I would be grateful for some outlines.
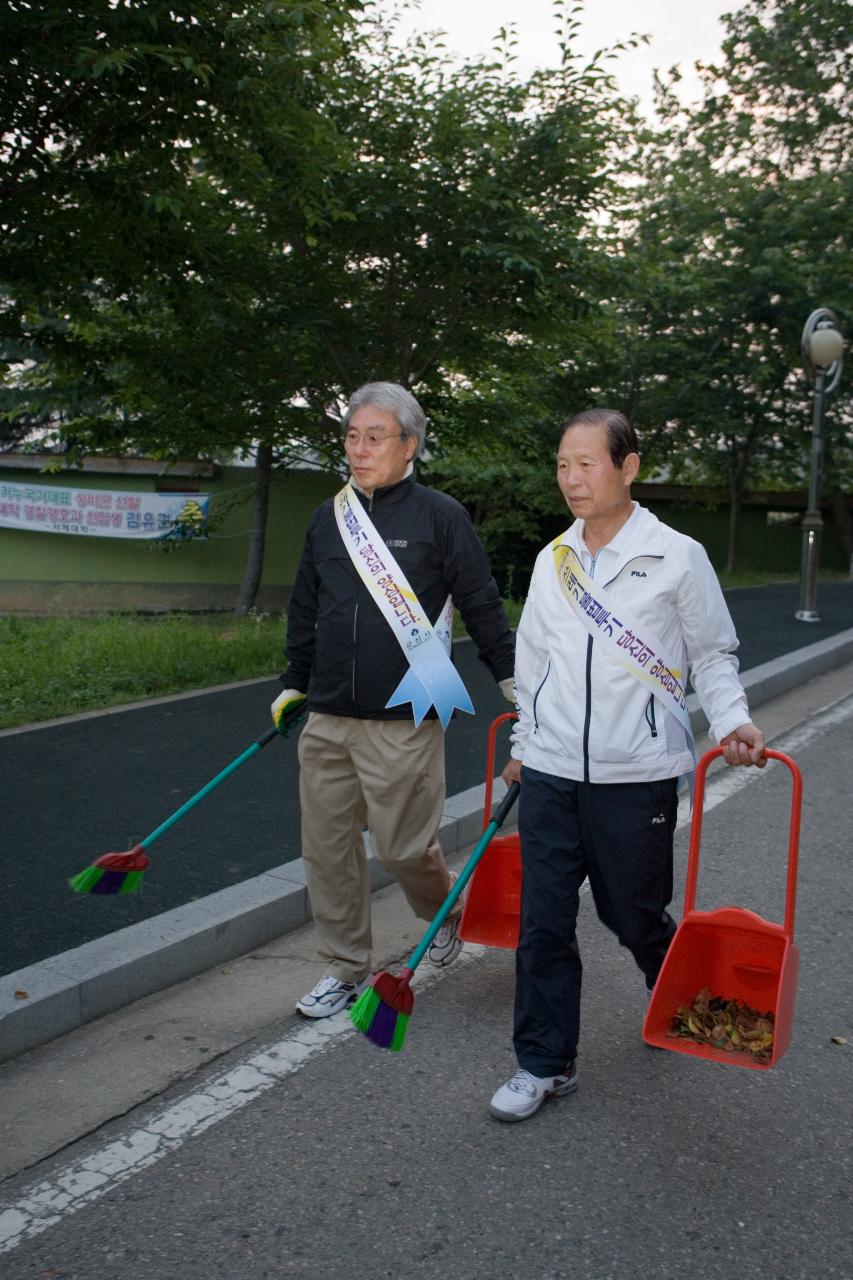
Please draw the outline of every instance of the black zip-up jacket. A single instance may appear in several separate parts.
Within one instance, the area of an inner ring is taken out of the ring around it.
[[[389,709],[385,705],[409,667],[398,641],[355,569],[337,527],[331,498],[316,509],[308,530],[289,605],[286,653],[288,666],[281,679],[284,686],[308,693],[308,709],[327,714],[368,719],[409,719],[413,713],[409,703]],[[514,640],[485,551],[463,506],[450,496],[422,486],[409,477],[395,484],[375,490],[372,499],[359,495],[374,525],[404,573],[431,622],[436,622],[449,592],[481,657],[497,681],[513,676]]]

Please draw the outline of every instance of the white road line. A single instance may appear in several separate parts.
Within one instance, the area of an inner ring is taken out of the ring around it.
[[[15,1203],[0,1206],[0,1254],[8,1252],[113,1190],[116,1186],[158,1162],[188,1141],[243,1108],[285,1077],[301,1069],[312,1058],[357,1033],[347,1016],[339,1016],[309,1024],[214,1078],[200,1090],[157,1113],[141,1127],[60,1170],[52,1179],[33,1183]],[[449,968],[417,972],[413,985],[418,992],[450,974]],[[469,963],[483,954],[486,948],[468,943],[456,963]]]
[[[772,748],[783,752],[796,761],[797,754],[808,746],[818,737],[848,720],[853,714],[853,695],[847,695],[816,712],[811,717],[768,743]],[[706,778],[705,798],[703,812],[707,812],[758,780],[772,769],[787,768],[780,761],[770,760],[764,769],[744,768],[725,769]],[[689,798],[685,796],[679,803],[677,830],[691,822]]]
[[[155,1114],[147,1123],[83,1158],[71,1162],[49,1179],[33,1183],[16,1202],[0,1207],[0,1254],[6,1253],[82,1209],[256,1099],[283,1078],[300,1070],[310,1059],[357,1033],[346,1017],[339,1017],[309,1024],[211,1080],[205,1087]],[[793,757],[824,733],[853,717],[853,695],[822,709],[804,723],[775,740],[772,745]],[[706,787],[705,811],[717,806],[762,776],[767,770],[737,769],[715,776]],[[414,985],[419,991],[452,973],[453,969],[418,971]],[[467,964],[484,955],[486,948],[468,943],[456,964]],[[679,808],[679,826],[689,822],[688,805]],[[779,762],[771,761],[767,768],[780,767]]]

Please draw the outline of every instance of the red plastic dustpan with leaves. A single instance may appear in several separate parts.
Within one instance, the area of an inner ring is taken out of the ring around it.
[[[643,1039],[656,1047],[742,1067],[765,1070],[775,1065],[788,1047],[792,1029],[800,955],[793,941],[802,787],[802,776],[795,762],[782,752],[767,748],[766,757],[784,762],[792,774],[792,796],[789,828],[785,915],[784,923],[771,922],[749,910],[728,905],[712,911],[696,911],[695,906],[703,812],[705,776],[710,763],[723,753],[720,747],[707,752],[697,765],[683,916],[658,977],[644,1020]],[[672,1034],[672,1023],[680,1007],[689,1009],[703,990],[715,998],[738,1002],[773,1019],[773,1044],[759,1055],[744,1046],[735,1051]]]

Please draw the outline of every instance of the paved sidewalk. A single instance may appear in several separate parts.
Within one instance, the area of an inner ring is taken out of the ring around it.
[[[771,737],[801,765],[806,783],[795,933],[802,964],[792,1042],[782,1062],[771,1072],[749,1071],[649,1049],[639,1035],[645,1003],[641,977],[583,897],[579,929],[585,964],[579,1091],[519,1126],[499,1125],[486,1113],[490,1091],[511,1072],[512,954],[468,949],[458,964],[420,985],[403,1053],[376,1051],[341,1018],[305,1025],[290,1012],[311,968],[311,929],[303,929],[0,1067],[2,1175],[0,1242],[4,1280],[54,1276],[73,1280],[269,1280],[274,1277],[440,1280],[450,1273],[474,1280],[676,1280],[699,1271],[705,1280],[844,1280],[851,1275],[851,1043],[849,924],[851,893],[849,763],[853,740],[850,670],[830,673],[765,705],[762,719]],[[706,804],[699,895],[702,908],[732,902],[781,919],[790,779],[782,765],[762,771],[718,769]],[[376,895],[377,961],[396,969],[419,933],[396,886]],[[687,831],[676,834],[676,913],[682,901]]]

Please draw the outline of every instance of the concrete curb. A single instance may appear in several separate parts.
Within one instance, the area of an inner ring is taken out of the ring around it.
[[[751,710],[815,677],[840,666],[853,659],[853,628],[743,672],[741,678]],[[694,693],[687,698],[695,737],[707,732],[708,721]]]
[[[130,926],[0,978],[0,1064],[132,1002],[233,959],[309,922],[311,918],[302,860],[280,865],[262,874],[188,904]],[[486,784],[481,784],[447,799],[438,837],[448,858],[475,842],[481,832]],[[369,851],[369,867],[374,891],[394,881]],[[499,802],[506,789],[500,777],[494,782],[494,799]]]
[[[134,1001],[240,956],[311,921],[302,862],[281,865],[249,880],[0,978],[0,1062],[6,1061]],[[751,709],[853,659],[853,628],[747,671],[742,676]],[[473,844],[481,833],[485,786],[481,784],[447,799],[439,834],[442,849],[449,858]],[[693,694],[688,701],[696,737],[707,730],[707,721]],[[370,871],[374,890],[390,884],[393,880],[370,854]],[[501,800],[505,787],[500,779],[495,780],[494,800]]]

